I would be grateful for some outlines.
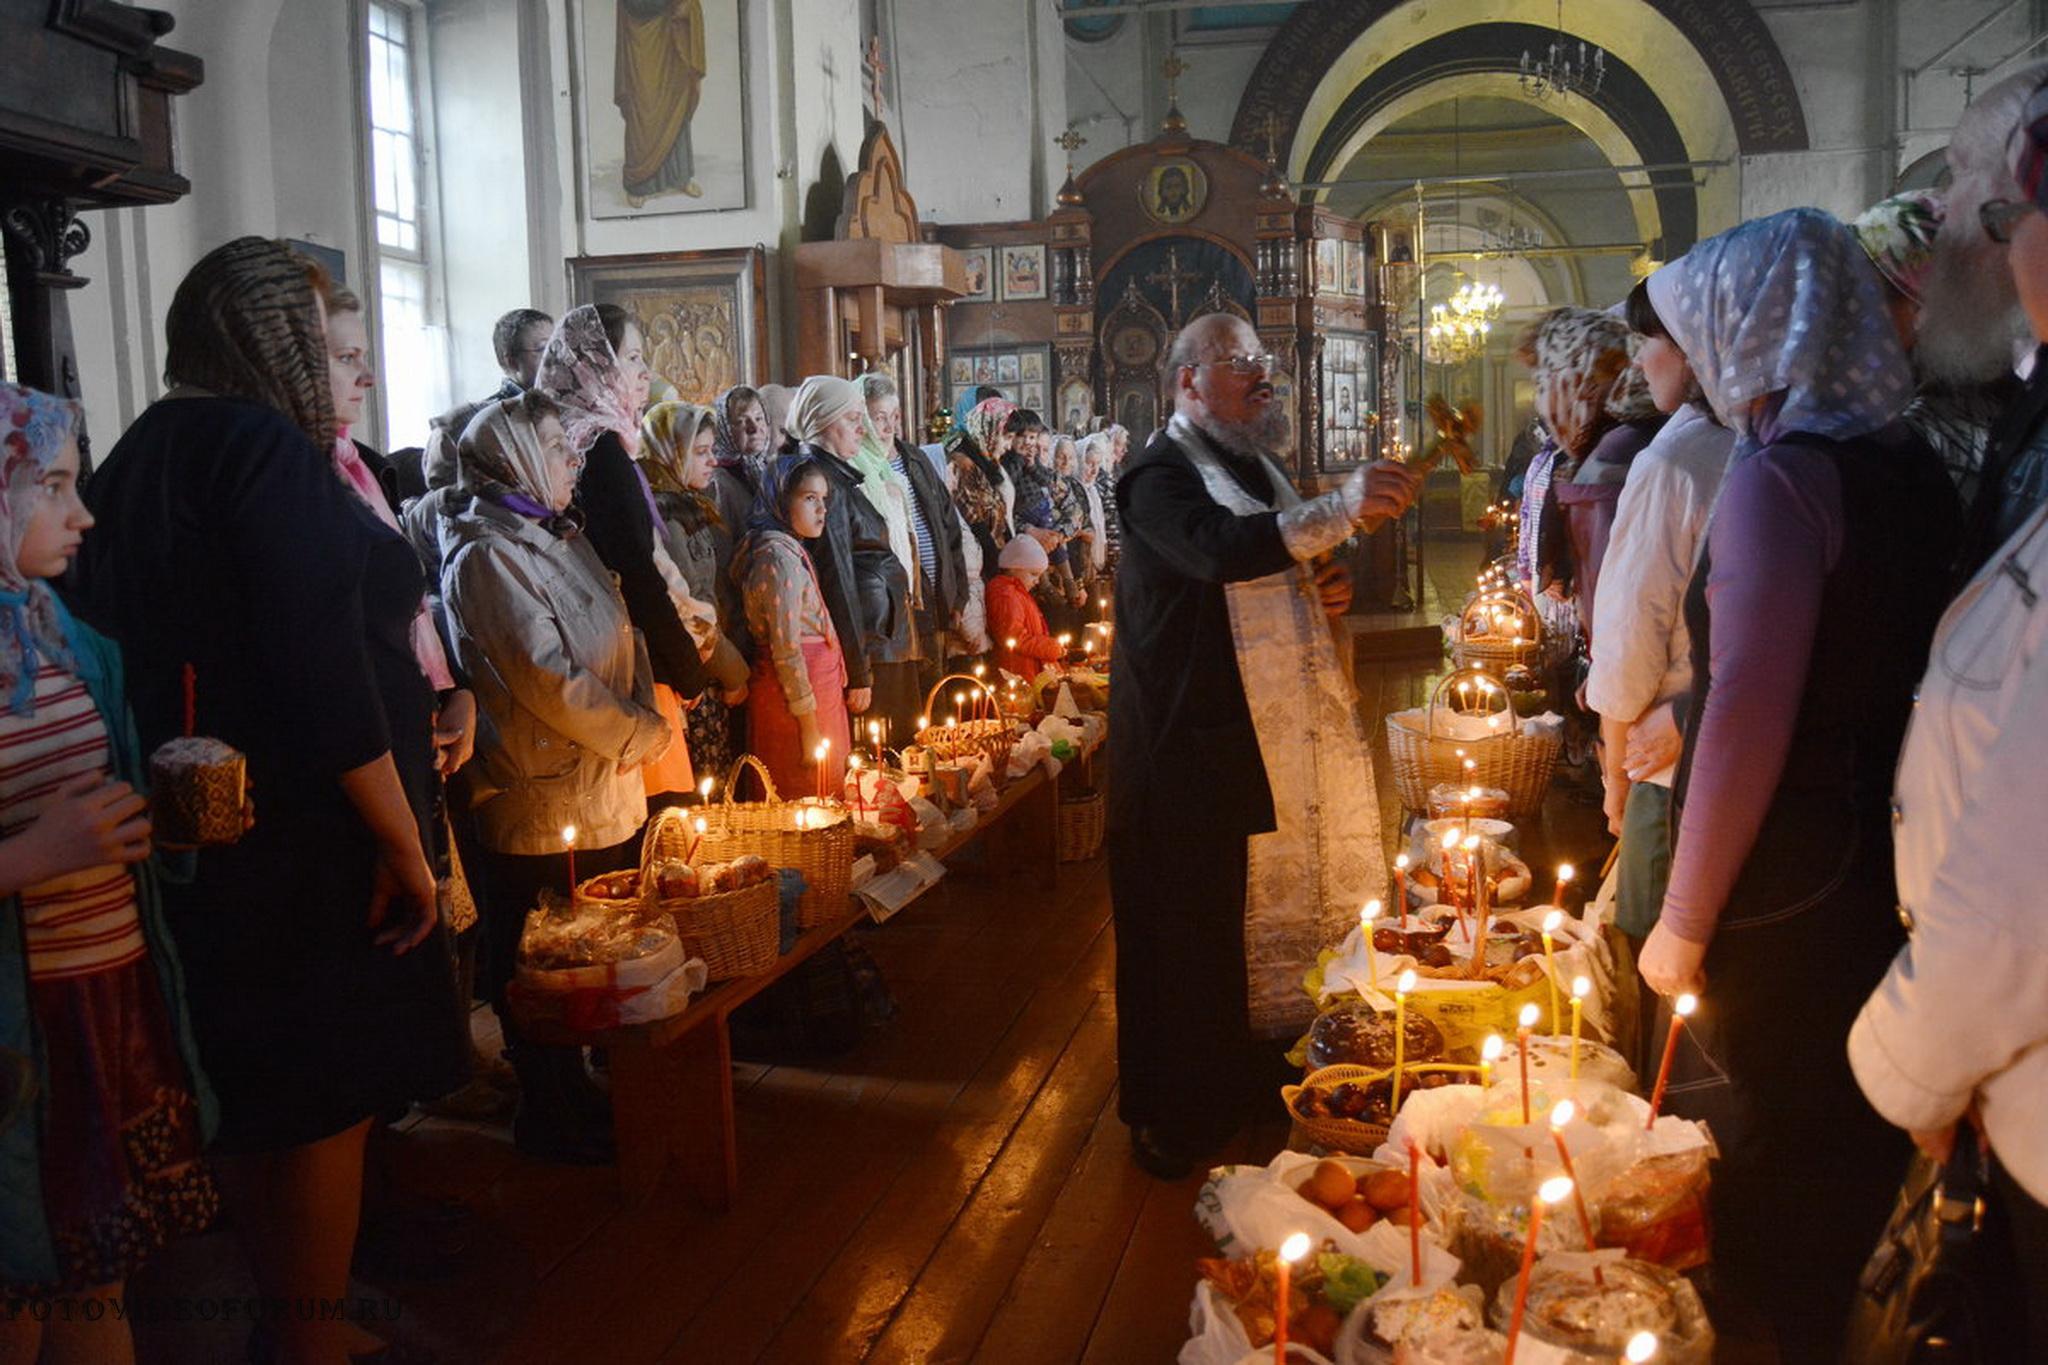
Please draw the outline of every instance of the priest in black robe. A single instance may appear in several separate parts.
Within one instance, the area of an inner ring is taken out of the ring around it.
[[[1260,1082],[1274,1054],[1257,1040],[1291,1022],[1288,1009],[1308,1006],[1292,963],[1339,938],[1365,897],[1384,894],[1384,860],[1368,757],[1324,617],[1347,609],[1351,587],[1342,567],[1316,563],[1357,531],[1371,531],[1407,509],[1419,480],[1397,463],[1357,469],[1334,491],[1303,501],[1272,456],[1289,428],[1271,379],[1276,362],[1246,322],[1215,314],[1186,327],[1173,347],[1178,413],[1117,480],[1125,540],[1119,569],[1109,739],[1113,770],[1108,842],[1117,951],[1120,1105],[1139,1165],[1159,1178],[1180,1178],[1240,1127],[1250,1102],[1274,1097]]]

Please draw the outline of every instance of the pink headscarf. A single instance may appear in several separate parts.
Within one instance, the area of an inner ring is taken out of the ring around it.
[[[629,401],[625,377],[595,305],[581,305],[568,311],[557,324],[541,358],[534,386],[557,404],[568,443],[577,453],[586,453],[606,430],[615,433],[629,456],[637,456],[641,438],[639,420]]]
[[[356,497],[391,530],[403,536],[403,532],[380,484],[361,456],[346,426],[338,427],[332,455],[337,474]],[[456,686],[446,654],[424,598],[411,624],[410,639],[417,665],[435,691],[446,691]]]

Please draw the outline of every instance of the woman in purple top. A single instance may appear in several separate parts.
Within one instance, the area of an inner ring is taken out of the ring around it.
[[[1847,1303],[1904,1167],[1906,1142],[1861,1099],[1845,1059],[1848,1025],[1898,946],[1887,799],[1895,761],[1937,615],[1956,522],[1953,494],[1934,452],[1890,428],[1912,392],[1911,372],[1886,314],[1880,281],[1849,230],[1825,213],[1802,208],[1756,221],[1703,243],[1649,280],[1649,298],[1661,327],[1685,355],[1717,417],[1737,434],[1733,461],[1685,607],[1694,652],[1694,700],[1673,802],[1678,839],[1661,917],[1638,963],[1659,994],[1701,993],[1668,1108],[1710,1122],[1723,1154],[1714,1177],[1715,1258],[1732,1293],[1747,1296],[1773,1323],[1786,1361],[1834,1361]]]

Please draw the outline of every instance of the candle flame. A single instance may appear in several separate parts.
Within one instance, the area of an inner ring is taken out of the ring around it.
[[[1376,898],[1366,902],[1360,911],[1361,923],[1368,923],[1379,918],[1382,911],[1382,902]]]
[[[1406,871],[1411,866],[1411,860],[1408,854],[1404,852],[1396,857],[1395,864],[1396,868],[1402,871]]]
[[[1556,1205],[1571,1194],[1574,1182],[1569,1177],[1559,1176],[1546,1181],[1538,1188],[1538,1197],[1545,1205]]]
[[[1561,883],[1573,881],[1576,871],[1571,863],[1564,863],[1559,866],[1557,872],[1557,880]]]
[[[1564,917],[1562,911],[1553,908],[1545,916],[1542,922],[1541,931],[1546,934],[1553,934],[1560,928]]]
[[[857,752],[849,754],[849,766],[856,771],[860,770],[862,763],[861,755]]]
[[[1442,846],[1447,852],[1456,849],[1459,844],[1459,836],[1457,831],[1453,829],[1446,832],[1442,840]]]
[[[1552,1109],[1549,1119],[1550,1126],[1556,1129],[1561,1129],[1569,1125],[1575,1116],[1576,1111],[1574,1103],[1569,1099],[1559,1101]]]
[[[1635,1333],[1629,1340],[1625,1348],[1625,1359],[1633,1365],[1641,1365],[1654,1357],[1657,1352],[1659,1343],[1655,1333],[1647,1330]]]
[[[1539,1017],[1539,1011],[1537,1006],[1532,1002],[1523,1005],[1518,1014],[1518,1026],[1525,1030],[1533,1028]]]
[[[921,714],[917,719],[917,727],[921,730],[929,727],[929,718]]]
[[[1469,835],[1464,838],[1462,846],[1467,853],[1476,853],[1480,846],[1480,835]]]
[[[1588,977],[1581,975],[1574,978],[1571,984],[1571,993],[1574,999],[1582,999],[1591,993],[1592,983]]]
[[[705,818],[699,817],[694,822],[695,832],[701,836],[706,832],[708,827]]]
[[[973,671],[975,677],[980,678],[985,676],[986,668],[985,664],[977,663],[974,667]]]
[[[1499,1060],[1504,1051],[1504,1040],[1497,1034],[1489,1034],[1482,1045],[1481,1056],[1484,1061],[1491,1063]]]
[[[872,738],[879,738],[881,730],[880,722],[876,721],[870,721],[868,728],[868,732]]]
[[[1413,991],[1417,983],[1417,975],[1414,969],[1410,968],[1403,971],[1396,983],[1396,996],[1405,996]]]
[[[565,847],[573,847],[577,833],[576,826],[572,824],[564,827],[561,833],[561,837]]]
[[[1681,1018],[1689,1017],[1697,1010],[1698,1000],[1695,994],[1685,993],[1678,996],[1673,1006],[1674,1013]]]
[[[699,790],[701,799],[709,801],[714,785],[714,780],[707,776],[699,783]]]
[[[1280,1259],[1289,1263],[1299,1262],[1310,1250],[1310,1239],[1306,1233],[1296,1232],[1287,1237],[1281,1244],[1277,1253]]]
[[[1017,646],[1017,640],[1013,637],[1008,637],[1005,641],[1006,648],[1014,651]]]

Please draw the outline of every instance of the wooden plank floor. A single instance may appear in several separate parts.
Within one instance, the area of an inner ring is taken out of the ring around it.
[[[477,1221],[472,1250],[457,1273],[433,1282],[361,1285],[361,1293],[400,1315],[376,1329],[433,1351],[444,1363],[647,1362],[987,1362],[991,1365],[1144,1365],[1172,1360],[1184,1340],[1195,1258],[1211,1251],[1191,1215],[1199,1179],[1161,1184],[1136,1170],[1116,1110],[1114,958],[1106,868],[1099,862],[1062,867],[1055,891],[963,869],[885,925],[855,932],[881,965],[899,1004],[898,1018],[826,1068],[741,1065],[736,1079],[741,1195],[729,1213],[710,1214],[667,1185],[651,1198],[623,1204],[609,1170],[544,1166],[518,1156],[501,1127],[415,1119],[391,1145],[390,1165],[405,1188],[468,1206]],[[1358,672],[1362,714],[1375,741],[1382,815],[1391,845],[1400,817],[1385,758],[1384,713],[1421,702],[1437,665],[1425,660],[1370,663]],[[195,1295],[248,1293],[231,1241],[221,1232],[181,1247],[149,1278],[152,1292]],[[146,1334],[144,1359],[171,1362],[240,1359],[241,1327],[187,1324]],[[1226,1159],[1265,1162],[1286,1138],[1276,1099],[1274,1122],[1239,1138]],[[1558,825],[1584,831],[1584,819],[1569,811]]]

